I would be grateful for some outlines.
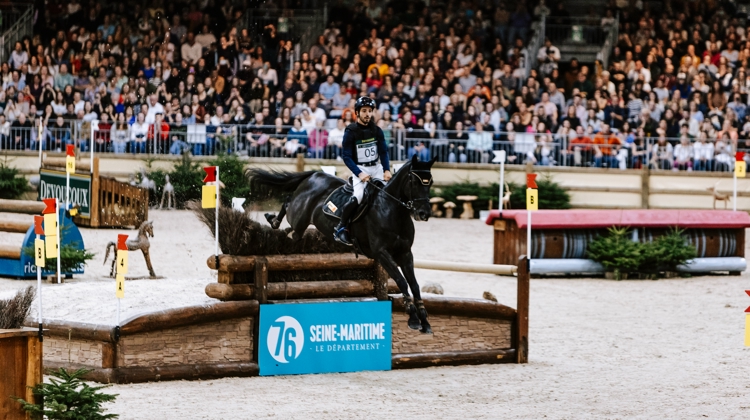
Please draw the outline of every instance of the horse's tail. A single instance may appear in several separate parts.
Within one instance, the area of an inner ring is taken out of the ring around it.
[[[281,196],[292,192],[298,188],[300,184],[311,176],[317,171],[292,172],[256,169],[247,169],[245,175],[250,182],[251,194],[261,198],[277,198]]]
[[[109,242],[107,245],[105,253],[105,257],[104,260],[103,265],[105,265],[107,261],[109,253],[110,253],[110,249],[116,246],[115,242]]]

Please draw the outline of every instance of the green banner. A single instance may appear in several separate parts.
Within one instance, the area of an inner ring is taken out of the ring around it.
[[[91,192],[91,176],[74,174],[70,174],[70,192],[69,199],[72,206],[78,206],[78,216],[85,218],[90,218]],[[57,171],[42,169],[40,173],[39,199],[53,198],[57,198],[62,206],[66,199],[66,173]]]

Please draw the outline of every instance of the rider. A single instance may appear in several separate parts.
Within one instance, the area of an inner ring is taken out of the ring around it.
[[[335,229],[334,238],[337,242],[352,246],[348,233],[348,225],[353,214],[362,199],[366,183],[372,179],[387,181],[391,180],[391,173],[389,169],[389,158],[384,136],[382,129],[375,125],[373,115],[376,105],[373,99],[364,96],[358,98],[355,104],[355,113],[358,121],[347,126],[344,134],[342,146],[342,159],[353,175],[353,195],[342,209],[340,222]]]

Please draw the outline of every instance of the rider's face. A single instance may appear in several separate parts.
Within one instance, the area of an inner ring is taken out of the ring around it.
[[[373,111],[372,108],[368,107],[362,107],[359,111],[358,117],[359,121],[361,124],[365,125],[369,124],[369,123],[372,118]]]

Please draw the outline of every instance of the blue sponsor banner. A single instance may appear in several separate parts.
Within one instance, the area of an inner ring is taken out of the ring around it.
[[[391,301],[364,302],[265,304],[260,307],[259,367],[261,376],[274,375],[361,371],[366,370],[391,370]]]

